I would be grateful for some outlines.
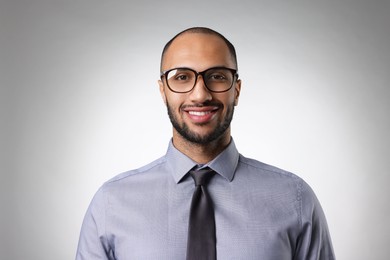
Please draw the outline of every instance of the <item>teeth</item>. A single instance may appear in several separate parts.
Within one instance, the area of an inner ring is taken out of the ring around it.
[[[204,116],[211,113],[210,111],[189,111],[189,114],[199,116]]]

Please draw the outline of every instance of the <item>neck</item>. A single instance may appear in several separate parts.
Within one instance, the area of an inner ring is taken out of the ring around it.
[[[229,128],[221,137],[213,141],[206,144],[200,144],[191,142],[181,136],[181,135],[174,131],[173,139],[173,143],[176,149],[177,149],[197,163],[200,164],[205,164],[209,162],[219,155],[229,144],[231,140]]]

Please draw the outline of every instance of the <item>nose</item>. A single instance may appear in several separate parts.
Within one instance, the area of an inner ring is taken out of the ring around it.
[[[192,102],[199,103],[203,103],[212,99],[212,96],[210,92],[207,88],[204,82],[203,77],[199,75],[196,83],[194,87],[190,93],[190,98]]]

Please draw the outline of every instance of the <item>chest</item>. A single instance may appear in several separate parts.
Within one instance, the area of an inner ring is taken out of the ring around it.
[[[111,198],[107,212],[107,235],[114,250],[117,259],[185,259],[189,212],[193,189],[193,183],[185,183],[181,186],[167,186],[157,191],[132,192]],[[222,185],[214,185],[209,191],[215,206],[216,229],[217,235],[217,253],[219,259],[253,259],[276,260],[291,259],[296,236],[297,216],[294,200],[276,199],[283,195],[254,189],[250,192],[246,191],[239,192],[233,187]],[[133,194],[144,194],[137,197]]]

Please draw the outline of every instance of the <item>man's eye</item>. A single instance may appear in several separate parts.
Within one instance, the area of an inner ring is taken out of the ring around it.
[[[183,81],[184,80],[188,80],[189,79],[188,75],[180,74],[182,75],[178,74],[180,75],[176,75],[175,80]]]
[[[209,79],[218,81],[222,81],[226,79],[226,77],[224,75],[220,74],[213,74],[211,75],[210,75]]]

